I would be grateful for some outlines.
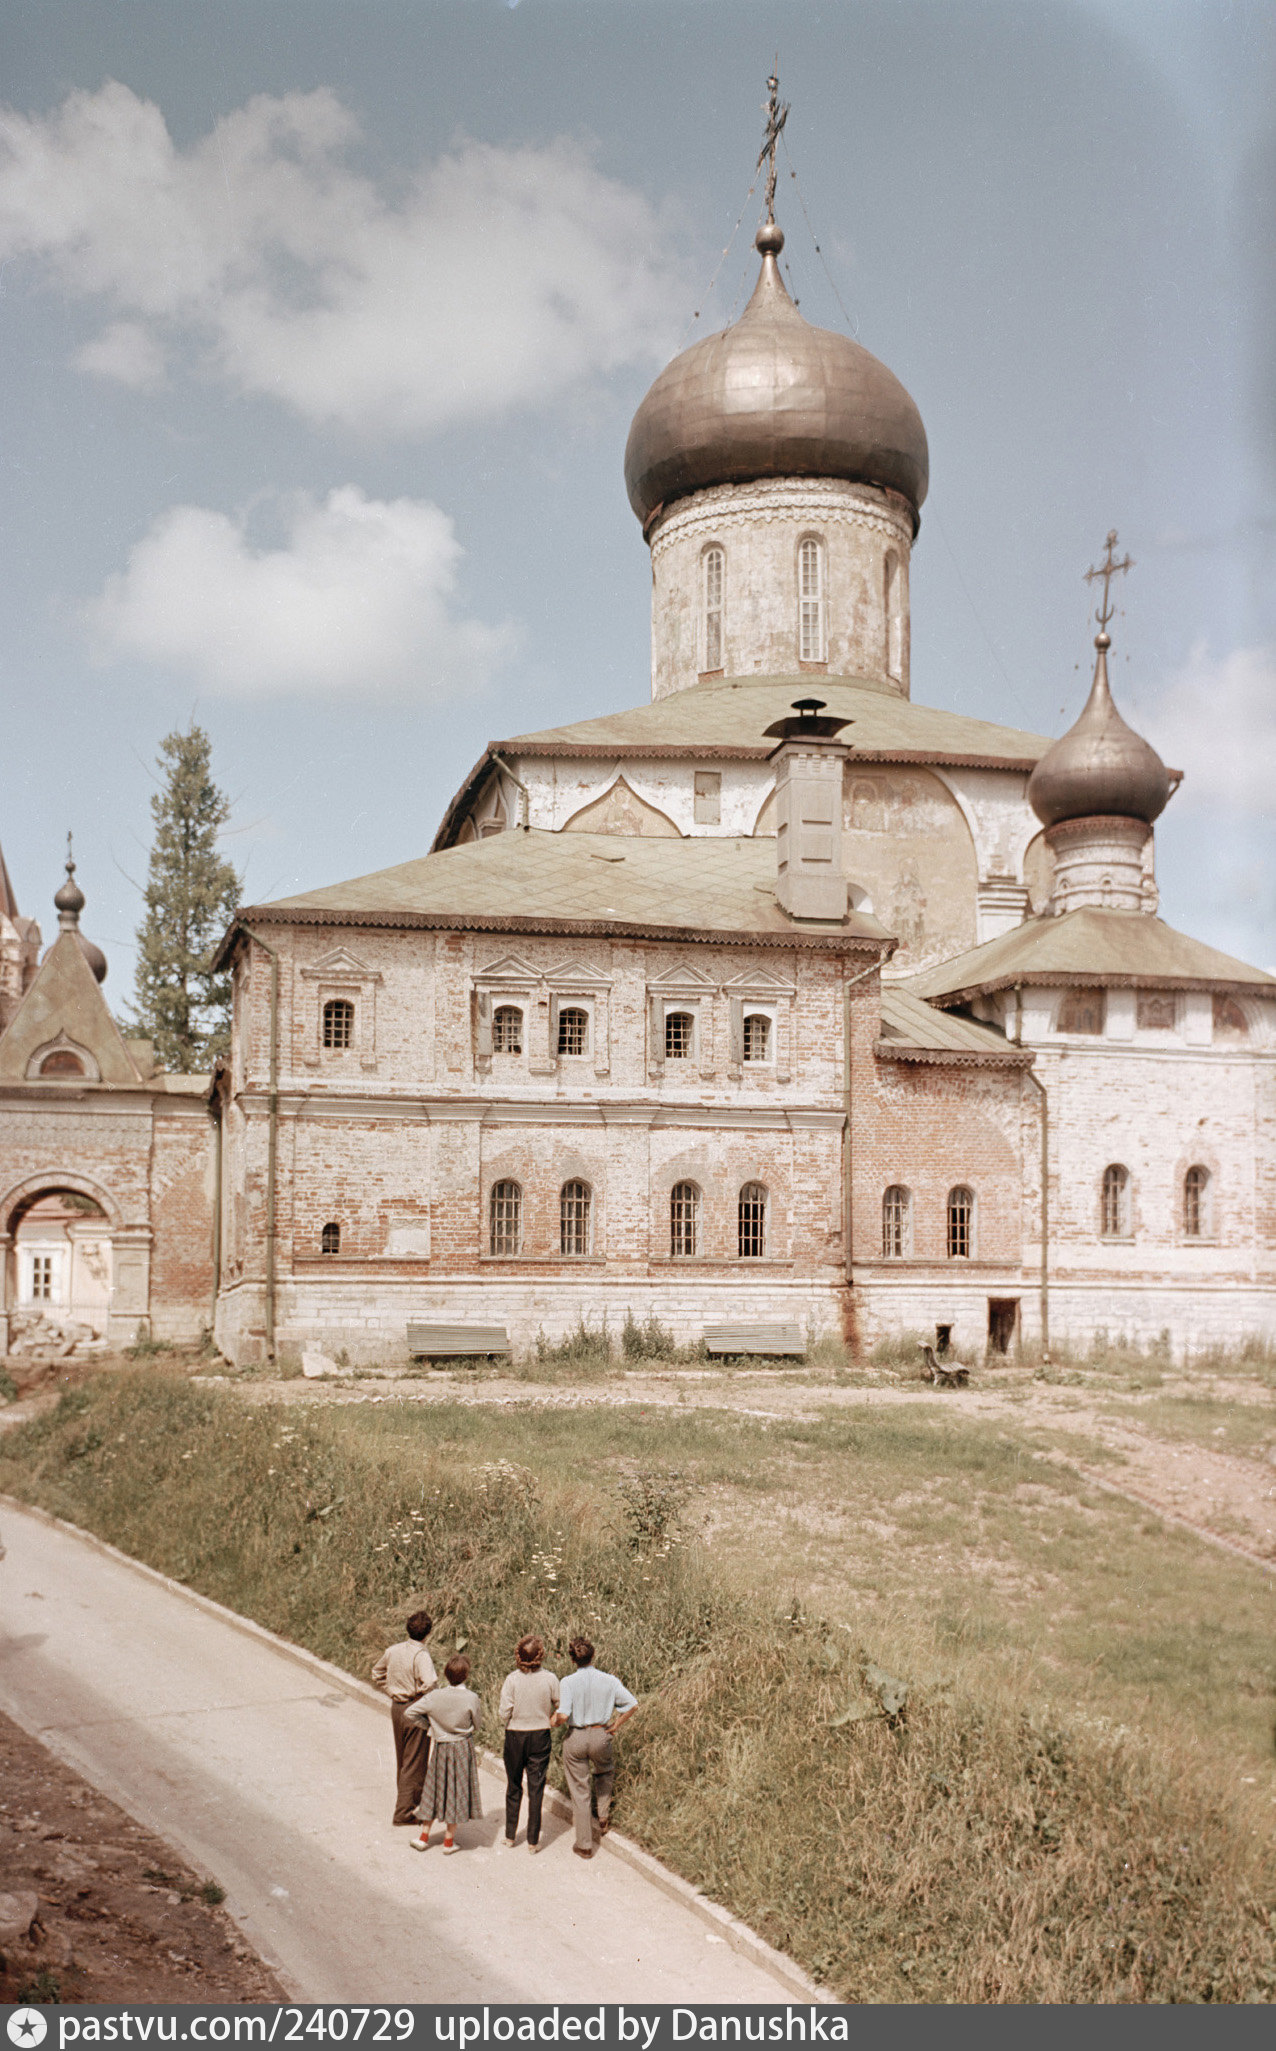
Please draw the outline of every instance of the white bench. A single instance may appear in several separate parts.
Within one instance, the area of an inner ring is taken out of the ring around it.
[[[710,1355],[732,1355],[786,1358],[805,1358],[806,1344],[800,1327],[795,1324],[758,1324],[720,1325],[705,1327],[704,1338],[706,1350]]]
[[[439,1359],[508,1356],[511,1350],[507,1331],[504,1327],[473,1325],[454,1325],[409,1323],[407,1329],[407,1345],[409,1354],[415,1358]]]

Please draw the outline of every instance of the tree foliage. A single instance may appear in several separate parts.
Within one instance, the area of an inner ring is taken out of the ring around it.
[[[203,729],[193,723],[186,732],[174,731],[161,742],[158,759],[161,783],[151,802],[155,830],[145,894],[146,915],[138,931],[139,953],[134,986],[139,1028],[153,1041],[159,1066],[186,1073],[204,1068],[229,1047],[230,1031],[230,980],[211,973],[212,954],[239,900],[241,878],[218,850],[218,835],[230,815],[230,803],[211,778],[211,741]]]

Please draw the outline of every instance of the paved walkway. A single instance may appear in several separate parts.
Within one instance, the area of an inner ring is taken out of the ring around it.
[[[694,1909],[609,1850],[587,1863],[572,1857],[569,1825],[547,1816],[541,1855],[503,1849],[503,1778],[483,1771],[485,1821],[467,1826],[458,1856],[411,1853],[408,1829],[391,1829],[392,1747],[386,1713],[265,1635],[255,1636],[76,1534],[6,1506],[0,1512],[8,1557],[0,1566],[0,1708],[228,1891],[227,1905],[248,1938],[299,1999],[336,2002],[779,2001],[796,1997],[764,1955],[739,1951]]]

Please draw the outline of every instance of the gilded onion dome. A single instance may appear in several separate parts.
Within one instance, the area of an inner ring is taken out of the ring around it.
[[[807,323],[787,292],[776,259],[784,243],[783,231],[770,219],[755,237],[763,265],[752,298],[734,326],[699,341],[675,358],[657,378],[636,412],[626,448],[625,474],[629,500],[644,527],[659,507],[706,487],[783,476],[836,478],[886,488],[908,500],[915,524],[928,487],[928,446],[920,413],[908,392],[888,368],[851,338]]]
[[[1162,813],[1170,794],[1170,777],[1158,753],[1122,719],[1114,703],[1109,686],[1106,659],[1111,637],[1103,630],[1095,638],[1097,657],[1093,684],[1084,709],[1074,726],[1051,747],[1034,768],[1027,787],[1029,802],[1046,827],[1068,820],[1099,816],[1136,818],[1150,825]]]

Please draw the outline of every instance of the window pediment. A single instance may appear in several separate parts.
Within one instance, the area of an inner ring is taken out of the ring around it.
[[[381,982],[383,978],[380,972],[371,968],[345,947],[337,947],[314,963],[303,964],[298,972],[303,979],[327,983],[342,982],[364,984]]]

